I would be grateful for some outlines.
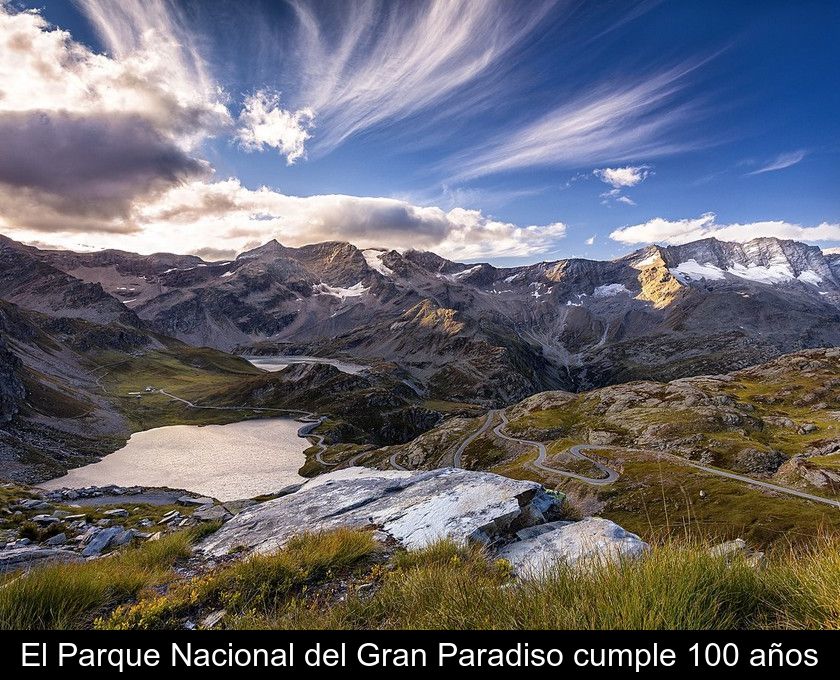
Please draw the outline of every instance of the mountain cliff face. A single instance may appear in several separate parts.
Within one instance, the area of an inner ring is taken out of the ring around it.
[[[49,316],[65,318],[76,318],[98,323],[120,322],[138,326],[141,322],[120,300],[106,292],[100,283],[81,280],[50,264],[50,257],[44,257],[41,251],[23,246],[5,237],[0,236],[0,298],[30,310],[40,312]]]
[[[0,336],[0,423],[8,422],[18,412],[20,403],[25,397],[25,389],[19,374],[21,362],[8,348],[4,340]]]
[[[80,254],[5,246],[1,252],[21,253],[38,264],[0,274],[0,294],[49,314],[69,299],[65,289],[77,290],[84,307],[94,306],[98,319],[133,320],[188,343],[239,352],[316,354],[395,363],[422,396],[501,404],[547,389],[579,390],[639,378],[669,379],[748,366],[792,350],[840,344],[840,257],[824,255],[818,248],[791,241],[766,238],[739,244],[707,239],[679,246],[651,246],[610,262],[570,259],[511,268],[455,263],[431,253],[361,249],[337,241],[289,249],[274,240],[229,262],[205,262],[193,256],[158,255],[142,256],[114,251]],[[29,291],[44,289],[48,279],[51,294],[42,299]]]

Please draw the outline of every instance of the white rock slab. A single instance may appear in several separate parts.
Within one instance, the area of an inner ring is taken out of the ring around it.
[[[509,544],[498,552],[498,556],[510,562],[516,574],[526,577],[538,577],[561,564],[577,567],[600,562],[612,562],[641,557],[650,547],[636,535],[628,532],[610,520],[594,517],[590,517],[578,522],[556,522],[548,531]]]
[[[205,540],[201,548],[211,555],[223,555],[240,545],[257,552],[270,552],[278,549],[293,536],[303,531],[319,531],[342,527],[359,527],[377,525],[407,548],[422,547],[440,538],[448,537],[459,542],[476,541],[487,543],[499,535],[544,522],[560,509],[562,501],[547,493],[542,486],[534,482],[515,480],[490,473],[448,468],[420,472],[408,471],[384,471],[353,467],[317,477],[292,494],[246,509]]]

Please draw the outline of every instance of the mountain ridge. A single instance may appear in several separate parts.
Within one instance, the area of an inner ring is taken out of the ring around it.
[[[99,286],[94,290],[110,310],[117,301],[128,313],[126,319],[187,343],[240,353],[298,353],[392,362],[403,368],[425,395],[498,405],[547,389],[580,390],[646,375],[664,380],[718,368],[744,367],[792,350],[840,344],[840,257],[825,256],[818,247],[770,237],[737,244],[709,238],[681,245],[650,245],[610,261],[571,258],[511,267],[454,262],[430,252],[357,247],[339,240],[288,248],[275,239],[226,261],[205,261],[198,257],[164,254],[142,256],[120,251],[82,253],[40,250],[4,239],[0,252],[12,252],[68,277],[66,285]],[[26,305],[25,294],[14,298]]]

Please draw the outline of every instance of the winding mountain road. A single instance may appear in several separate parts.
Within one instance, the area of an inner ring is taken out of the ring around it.
[[[389,457],[389,463],[394,469],[398,470],[402,470],[404,471],[409,469],[397,462],[398,453],[395,453]]]
[[[517,438],[507,434],[502,430],[509,422],[504,410],[489,410],[480,428],[464,439],[454,453],[454,467],[462,467],[462,456],[468,445],[489,429],[497,413],[502,421],[492,430],[495,435],[505,440],[537,448],[539,456],[530,465],[537,469],[550,474],[574,479],[591,485],[602,486],[614,483],[620,477],[617,471],[585,455],[582,451],[603,449],[603,446],[583,444],[573,445],[568,451],[573,457],[589,462],[605,473],[604,478],[593,478],[562,470],[546,465],[547,451],[545,445],[541,442]],[[759,480],[732,472],[703,465],[679,456],[659,451],[640,449],[624,449],[630,451],[666,457],[710,474],[738,481],[772,491],[839,508],[840,501]],[[315,457],[320,464],[330,468],[339,464],[325,461],[322,456],[326,448],[323,436],[310,434],[325,418],[303,410],[242,406],[203,406],[177,396],[158,388],[157,392],[182,403],[191,408],[222,410],[249,410],[257,412],[272,412],[298,414],[304,419],[312,419],[299,429],[298,435],[302,437],[315,437],[319,449]],[[389,464],[396,470],[408,470],[396,460],[399,454],[395,453],[389,457]],[[350,466],[369,452],[365,451],[349,461]]]
[[[504,411],[498,411],[502,422],[494,428],[493,432],[501,438],[513,442],[536,447],[538,451],[538,458],[529,465],[550,474],[571,478],[589,484],[599,486],[611,484],[619,478],[618,472],[585,455],[580,451],[599,448],[591,445],[575,445],[569,449],[569,453],[577,459],[589,462],[607,475],[602,478],[592,478],[572,472],[562,470],[546,465],[547,451],[545,445],[541,442],[516,438],[504,433],[503,428],[509,423]]]
[[[577,459],[586,461],[594,465],[607,476],[600,478],[591,478],[571,472],[557,469],[546,464],[547,452],[545,445],[540,442],[513,437],[503,432],[508,420],[503,410],[493,410],[488,413],[482,426],[459,445],[455,456],[456,467],[461,467],[461,456],[466,448],[474,439],[487,430],[498,412],[501,422],[492,430],[495,435],[508,441],[535,447],[538,451],[538,458],[529,465],[550,474],[571,478],[591,485],[602,486],[614,483],[619,479],[619,472],[584,454],[583,451],[604,449],[603,446],[584,444],[575,445],[569,448],[568,452]],[[676,455],[658,451],[639,449],[624,449],[630,451],[667,457],[675,462],[690,466],[707,473],[741,482],[776,492],[797,497],[830,506],[840,508],[840,501],[801,491],[720,469],[703,465]]]
[[[754,479],[746,476],[715,468],[707,467],[693,461],[688,460],[675,455],[661,452],[645,451],[648,453],[656,453],[691,466],[703,471],[719,476],[747,483],[781,493],[791,495],[840,508],[840,500],[835,500],[786,487]]]
[[[488,430],[492,424],[495,414],[499,411],[491,410],[487,414],[485,420],[479,428],[460,443],[453,456],[453,467],[462,468],[462,457],[465,450],[469,445],[473,441]]]
[[[314,445],[319,449],[315,455],[317,462],[324,466],[329,467],[337,466],[340,463],[330,462],[323,459],[323,454],[327,447],[324,442],[324,436],[319,434],[313,434],[313,430],[326,420],[325,416],[317,417],[313,415],[311,416],[305,416],[299,420],[307,421],[297,432],[298,437],[305,438],[313,438],[316,440]]]

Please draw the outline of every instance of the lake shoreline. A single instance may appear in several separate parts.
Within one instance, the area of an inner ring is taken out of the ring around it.
[[[185,489],[223,501],[235,500],[273,493],[287,486],[305,481],[297,472],[306,462],[304,452],[311,444],[307,439],[299,436],[302,422],[288,417],[244,420],[223,425],[177,425],[161,427],[134,433],[122,448],[94,463],[70,470],[67,474],[42,482],[39,486],[45,489],[74,488],[114,485]]]

